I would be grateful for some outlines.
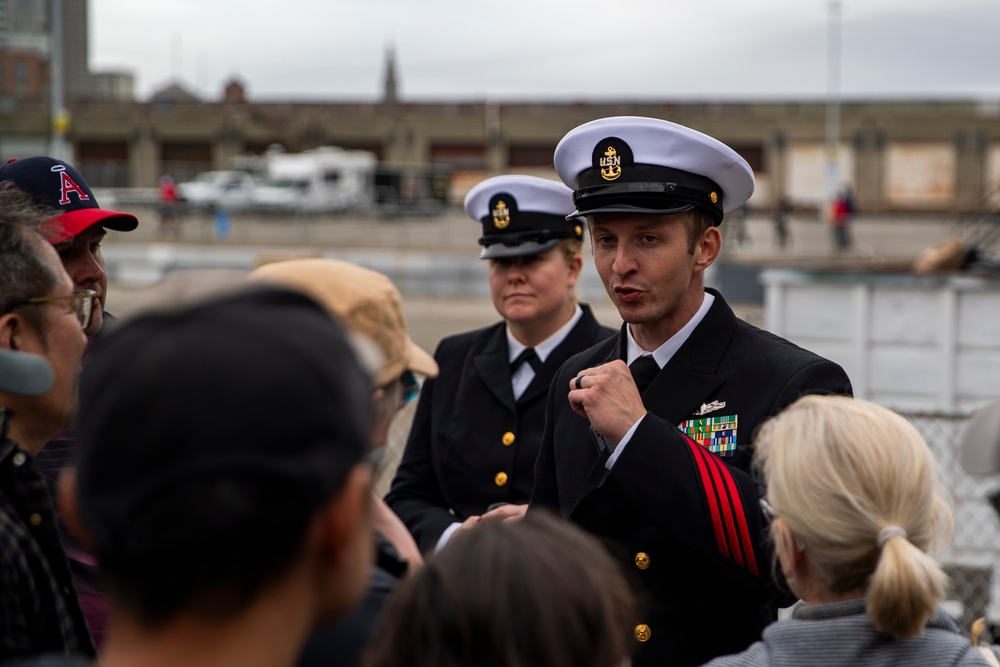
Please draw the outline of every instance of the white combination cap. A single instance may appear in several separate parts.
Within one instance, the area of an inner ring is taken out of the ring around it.
[[[565,184],[574,190],[575,215],[611,213],[670,214],[700,208],[711,214],[718,224],[724,214],[745,204],[754,191],[755,183],[752,170],[744,158],[727,145],[705,134],[668,121],[643,117],[623,116],[595,120],[571,130],[555,148],[554,162],[558,173]]]
[[[464,200],[464,208],[469,216],[482,224],[483,233],[478,242],[484,246],[480,255],[482,259],[538,254],[553,248],[564,238],[582,238],[583,220],[568,219],[574,208],[571,190],[559,182],[525,175],[505,175],[488,179],[474,186]]]

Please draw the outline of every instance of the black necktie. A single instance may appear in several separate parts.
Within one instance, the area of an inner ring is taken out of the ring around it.
[[[630,365],[630,370],[637,387],[641,396],[652,380],[659,372],[660,368],[652,355],[643,355],[634,360]]]
[[[535,352],[533,348],[525,348],[511,363],[511,372],[512,374],[516,373],[523,363],[528,363],[536,373],[537,373],[541,365],[541,361]]]

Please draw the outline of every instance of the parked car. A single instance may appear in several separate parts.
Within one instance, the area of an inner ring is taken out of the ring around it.
[[[197,175],[194,180],[178,184],[180,198],[189,208],[211,210],[222,208],[229,210],[249,209],[254,206],[254,194],[257,184],[250,174],[240,171],[208,171]]]

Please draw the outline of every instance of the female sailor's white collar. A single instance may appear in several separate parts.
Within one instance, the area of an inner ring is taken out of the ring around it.
[[[562,343],[581,318],[583,314],[581,306],[577,304],[573,315],[567,323],[546,339],[534,347],[535,353],[543,363],[555,348]],[[528,347],[516,339],[511,332],[508,325],[506,331],[509,353],[509,362],[513,362],[523,350]]]

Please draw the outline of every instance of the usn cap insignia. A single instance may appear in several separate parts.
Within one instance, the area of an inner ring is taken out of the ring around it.
[[[634,164],[633,152],[627,143],[615,137],[610,137],[601,141],[595,146],[592,156],[592,165],[595,170],[599,170],[600,175],[604,181],[613,181],[621,177],[625,170]]]
[[[494,226],[498,229],[504,229],[510,225],[510,212],[506,204],[503,200],[497,201],[492,210],[492,214]]]
[[[612,146],[609,145],[600,161],[602,179],[609,181],[615,180],[622,174],[621,163],[621,159],[618,155],[617,150]]]

